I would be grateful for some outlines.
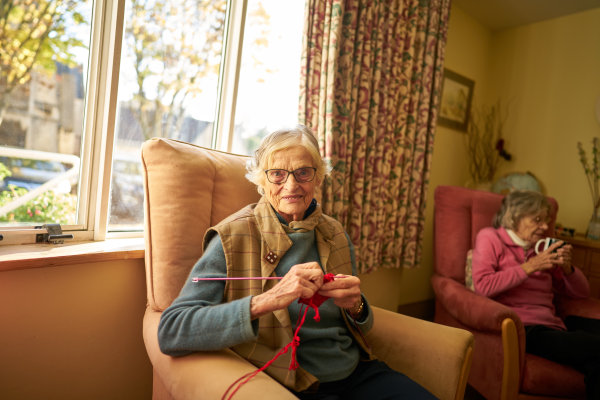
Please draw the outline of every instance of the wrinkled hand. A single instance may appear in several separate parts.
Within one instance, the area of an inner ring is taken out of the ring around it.
[[[294,301],[299,298],[310,298],[322,287],[324,274],[317,262],[310,262],[293,266],[287,274],[274,287],[259,295],[252,297],[251,302],[251,318],[254,319],[273,311],[286,308]]]
[[[338,273],[333,281],[325,283],[318,292],[320,294],[332,298],[334,302],[338,307],[346,309],[351,309],[361,302],[361,297],[360,280],[358,277],[349,275],[339,275]]]
[[[521,266],[528,275],[529,275],[537,271],[542,271],[551,269],[558,265],[567,273],[571,273],[571,259],[572,245],[566,245],[554,252],[553,251],[559,247],[565,242],[559,241],[550,246],[548,249],[531,258]]]
[[[556,254],[558,255],[557,259],[555,263],[562,268],[564,273],[568,275],[573,272],[572,265],[572,245],[568,244],[558,249]]]

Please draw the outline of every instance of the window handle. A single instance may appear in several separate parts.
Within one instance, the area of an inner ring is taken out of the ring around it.
[[[64,234],[60,224],[43,224],[45,225],[35,227],[38,229],[45,229],[46,233],[36,235],[36,243],[45,243],[60,244],[64,243],[64,239],[73,239],[73,234]]]

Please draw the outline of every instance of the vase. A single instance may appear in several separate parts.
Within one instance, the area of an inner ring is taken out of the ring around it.
[[[476,182],[472,180],[470,180],[465,183],[465,187],[472,189],[483,191],[491,191],[492,187],[492,181],[480,181]]]
[[[594,212],[590,220],[586,234],[586,238],[588,239],[595,240],[600,240],[600,217],[599,217],[597,212]]]

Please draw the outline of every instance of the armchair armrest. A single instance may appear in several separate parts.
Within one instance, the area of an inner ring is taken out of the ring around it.
[[[226,350],[210,352],[200,352],[181,357],[171,357],[160,352],[158,344],[157,331],[160,316],[160,312],[148,308],[144,317],[144,328],[143,335],[148,355],[154,368],[154,378],[161,380],[161,386],[165,388],[168,393],[165,397],[179,400],[220,399],[232,383],[247,373],[255,371],[256,367],[240,357],[231,350]],[[294,395],[265,373],[261,372],[251,380],[240,388],[234,398],[238,400],[244,399],[248,400],[263,399],[277,400],[282,399],[297,399]]]
[[[561,317],[574,316],[579,316],[589,318],[600,319],[600,300],[595,298],[577,299],[563,297],[557,298],[556,304],[558,313]]]
[[[475,362],[479,370],[475,374],[480,376],[479,381],[484,382],[491,376],[502,384],[496,389],[502,394],[501,398],[516,398],[519,386],[520,372],[524,362],[525,342],[525,331],[521,320],[513,310],[491,299],[474,293],[463,285],[452,279],[435,274],[432,278],[432,286],[438,301],[444,308],[445,312],[461,325],[473,331],[476,338],[477,344],[490,349],[501,348],[503,351],[490,351],[486,354],[480,353],[475,355]],[[495,391],[490,387],[486,387],[487,391]],[[486,372],[481,371],[488,368]]]
[[[423,386],[440,399],[463,399],[471,363],[471,355],[473,343],[473,335],[465,330],[446,326],[414,318],[372,306],[375,322],[373,328],[367,335],[367,340],[376,356],[384,361],[392,368],[403,373]]]
[[[464,325],[474,330],[497,332],[501,332],[503,321],[508,318],[514,321],[518,330],[523,330],[522,322],[515,312],[508,307],[486,297],[474,293],[463,285],[453,279],[434,274],[431,281],[433,289],[438,300],[452,317]]]

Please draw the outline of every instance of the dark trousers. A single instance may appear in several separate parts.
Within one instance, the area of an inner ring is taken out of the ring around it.
[[[585,375],[586,393],[588,399],[600,400],[600,320],[569,316],[565,320],[567,331],[554,329],[543,326],[526,326],[526,352],[532,354],[549,359],[558,363],[571,366]]]
[[[421,399],[437,399],[421,386],[404,375],[391,369],[383,362],[375,360],[361,362],[350,376],[340,381],[321,383],[316,391],[292,392],[298,397],[303,400],[364,400]]]

